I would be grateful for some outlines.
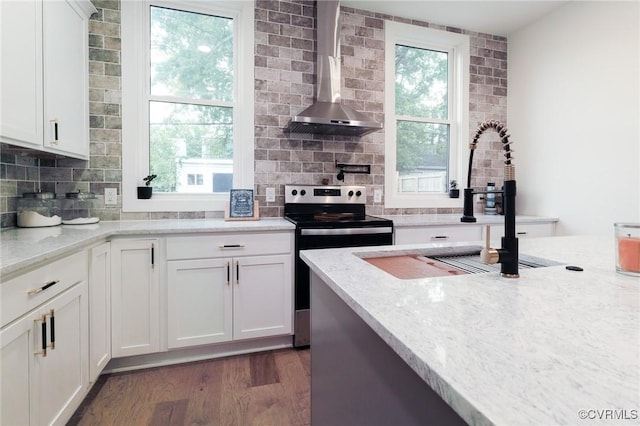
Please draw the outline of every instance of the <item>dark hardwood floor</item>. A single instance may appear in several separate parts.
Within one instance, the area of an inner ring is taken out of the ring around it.
[[[158,426],[181,425],[227,425],[231,426],[260,425],[278,426],[310,424],[310,350],[283,349],[279,350],[217,359],[129,372],[102,375],[67,425],[145,425]]]

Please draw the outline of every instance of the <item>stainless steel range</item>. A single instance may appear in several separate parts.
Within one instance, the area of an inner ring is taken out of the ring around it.
[[[365,214],[366,188],[362,186],[292,185],[285,185],[285,218],[296,225],[295,238],[295,298],[294,347],[308,346],[310,342],[309,329],[310,308],[309,267],[300,259],[299,250],[329,248],[386,245],[393,245],[393,221]]]

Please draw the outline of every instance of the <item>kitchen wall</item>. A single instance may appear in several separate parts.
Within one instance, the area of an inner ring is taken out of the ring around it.
[[[613,222],[640,222],[640,157],[639,18],[639,2],[570,2],[546,17],[509,37],[509,88],[508,105],[509,127],[515,141],[519,208],[520,213],[556,216],[560,218],[558,229],[559,234],[600,234],[613,236]]]
[[[346,175],[344,184],[365,184],[369,189],[368,212],[374,214],[405,214],[450,213],[455,210],[438,208],[410,209],[384,209],[382,204],[373,204],[373,188],[384,188],[384,130],[359,138],[311,135],[288,135],[281,132],[291,115],[312,103],[315,89],[315,2],[306,0],[286,1],[258,0],[255,11],[255,87],[256,91],[255,186],[261,205],[261,216],[279,216],[283,215],[284,183],[319,183],[324,178],[337,185],[335,162],[372,164],[372,175]],[[90,20],[90,161],[40,155],[34,151],[1,146],[0,169],[0,209],[2,227],[15,226],[17,197],[23,192],[41,189],[61,194],[75,190],[92,191],[99,195],[100,206],[96,213],[103,220],[221,217],[221,212],[151,212],[135,213],[121,212],[121,206],[103,206],[102,201],[103,188],[114,187],[121,195],[122,157],[121,133],[120,2],[116,0],[92,0],[98,11]],[[412,24],[468,34],[471,38],[470,91],[470,134],[479,122],[488,119],[507,120],[507,41],[504,37],[482,34],[343,7],[342,12],[343,101],[355,108],[369,113],[382,122],[384,111],[384,19],[392,19]],[[499,141],[493,134],[486,134],[474,155],[474,186],[484,186],[488,180],[500,183],[502,177],[502,154]],[[275,203],[266,203],[265,192],[266,187],[276,187],[277,199]]]

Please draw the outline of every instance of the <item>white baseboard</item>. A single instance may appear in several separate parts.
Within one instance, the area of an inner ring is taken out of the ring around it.
[[[236,342],[233,342],[189,348],[149,354],[126,357],[112,359],[103,370],[102,374],[128,371],[183,363],[218,358],[235,355],[292,347],[292,335],[288,335]]]

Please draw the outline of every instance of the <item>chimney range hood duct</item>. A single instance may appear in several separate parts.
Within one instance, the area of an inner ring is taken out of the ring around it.
[[[292,133],[307,133],[337,135],[360,136],[382,129],[382,124],[359,112],[341,103],[340,87],[341,83],[340,38],[340,6],[339,1],[318,0],[316,3],[317,19],[317,93],[316,102],[293,117],[284,131]]]

